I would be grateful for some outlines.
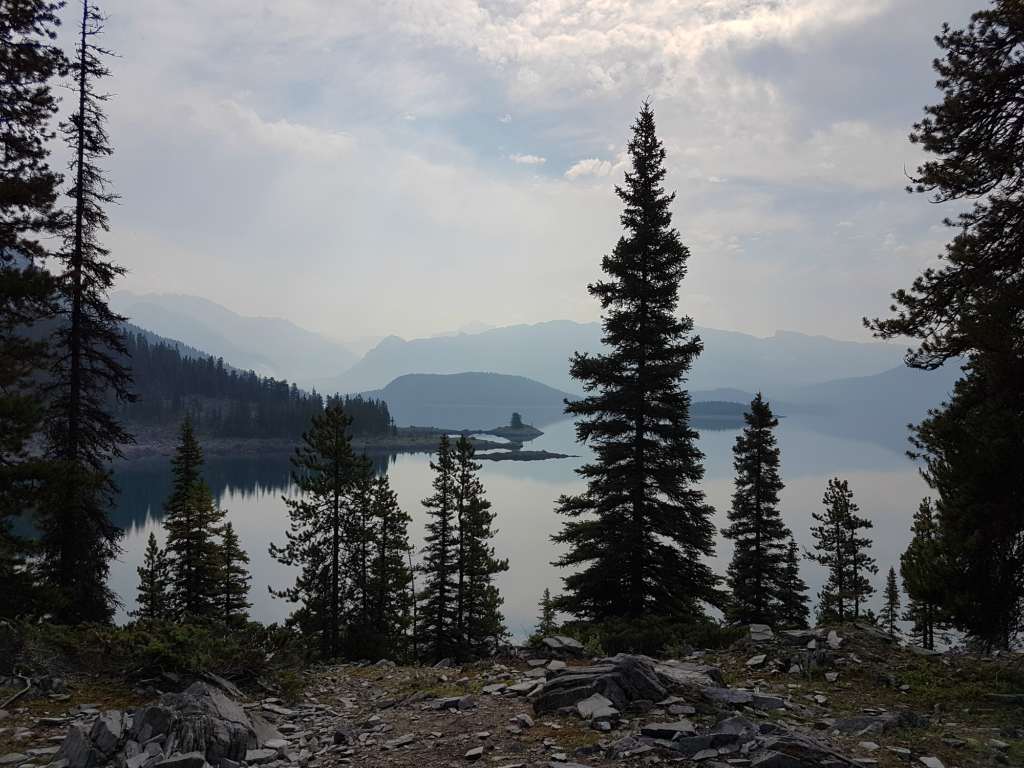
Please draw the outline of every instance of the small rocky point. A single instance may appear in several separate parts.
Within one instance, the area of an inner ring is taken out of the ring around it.
[[[228,681],[211,674],[177,692],[158,692],[152,701],[128,710],[79,703],[58,715],[37,716],[33,705],[0,710],[0,768],[318,768],[330,766],[374,766],[432,768],[477,764],[503,768],[578,768],[582,766],[698,765],[704,768],[783,768],[905,766],[936,768],[1018,764],[1024,743],[1024,696],[1004,691],[979,694],[989,710],[926,708],[913,694],[917,681],[963,671],[969,659],[898,646],[877,629],[865,626],[785,632],[754,624],[747,637],[726,651],[695,651],[675,660],[625,654],[585,660],[583,646],[568,637],[546,637],[541,647],[495,662],[458,666],[448,659],[432,667],[400,667],[389,661],[321,666],[305,671],[305,691],[296,703],[246,695]],[[51,680],[35,692],[43,702],[71,705],[72,694]],[[993,661],[1020,667],[1020,657]]]

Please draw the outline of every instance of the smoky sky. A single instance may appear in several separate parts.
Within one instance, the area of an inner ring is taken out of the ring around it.
[[[938,255],[950,233],[940,225],[945,212],[902,189],[921,157],[906,137],[925,106],[938,100],[931,63],[937,52],[933,39],[943,21],[962,26],[982,0],[236,0],[109,0],[106,43],[120,54],[112,63],[110,129],[116,153],[108,166],[121,200],[113,211],[109,246],[130,273],[122,285],[132,291],[186,293],[207,297],[243,314],[281,316],[337,339],[379,335],[425,336],[470,325],[596,319],[599,308],[585,290],[620,233],[615,185],[622,177],[630,124],[643,99],[650,99],[666,146],[676,225],[692,255],[679,306],[700,325],[766,334],[782,329],[866,339],[860,317],[885,312],[890,291],[902,286]]]

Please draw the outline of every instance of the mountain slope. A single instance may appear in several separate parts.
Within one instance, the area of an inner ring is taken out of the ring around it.
[[[513,412],[519,412],[526,423],[537,425],[547,424],[563,418],[564,400],[572,396],[526,377],[482,372],[464,372],[453,374],[407,374],[394,379],[384,388],[363,393],[364,397],[385,400],[397,426],[430,426],[465,429],[488,429],[508,423]]]
[[[137,294],[122,291],[112,294],[111,305],[116,311],[127,316],[131,322],[162,336],[184,340],[216,357],[222,357],[238,368],[254,370],[261,375],[297,381],[300,385],[310,386],[313,381],[345,368],[354,362],[355,356],[345,347],[283,319],[241,316],[209,300],[193,296],[170,294]]]
[[[319,381],[317,386],[324,391],[354,392],[376,388],[406,373],[455,373],[468,370],[486,370],[499,373],[523,375],[565,391],[579,393],[579,385],[568,376],[570,358],[575,351],[593,353],[600,350],[600,324],[552,321],[533,325],[516,325],[473,334],[405,340],[395,336],[387,337],[344,374]],[[874,374],[899,365],[903,348],[894,344],[849,342],[791,332],[779,332],[767,338],[713,329],[698,329],[706,350],[696,362],[688,386],[693,389],[737,388],[745,391],[770,393],[838,378]]]

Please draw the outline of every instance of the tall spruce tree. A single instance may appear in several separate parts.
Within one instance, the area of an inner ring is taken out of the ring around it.
[[[372,550],[372,633],[378,640],[380,652],[390,658],[406,658],[409,652],[408,635],[411,627],[413,598],[410,591],[412,576],[411,566],[406,564],[409,550],[408,528],[411,518],[399,505],[386,474],[375,478],[372,495],[372,515],[376,522]]]
[[[937,515],[931,500],[927,498],[922,500],[913,520],[911,541],[900,559],[902,581],[908,597],[908,602],[903,619],[912,622],[911,634],[927,649],[934,649],[936,631],[944,625],[943,601],[945,588],[953,576],[947,573],[948,566],[944,559],[944,549],[939,535]]]
[[[217,597],[217,603],[220,609],[220,619],[230,626],[246,622],[251,604],[248,600],[251,580],[248,567],[250,561],[248,555],[241,547],[238,536],[231,523],[227,522],[224,526],[220,550],[219,585]]]
[[[1020,139],[1020,94],[1024,89],[1021,49],[1024,20],[1018,0],[993,0],[990,7],[975,14],[966,29],[943,28],[935,40],[943,53],[935,62],[943,102],[926,108],[926,116],[915,125],[910,139],[932,156],[918,168],[912,189],[939,202],[962,202],[970,208],[947,223],[955,232],[937,267],[928,267],[908,289],[895,292],[891,318],[865,322],[881,338],[904,336],[918,340],[919,346],[906,356],[908,366],[925,369],[967,363],[951,398],[914,429],[914,453],[924,459],[926,481],[936,492],[937,540],[948,566],[940,603],[954,625],[989,646],[1008,646],[1012,637],[1024,628],[1024,516],[1020,512],[1024,489],[1024,316],[1024,143]]]
[[[343,533],[345,573],[344,580],[348,586],[344,598],[346,609],[343,623],[345,627],[343,647],[346,654],[352,657],[363,658],[380,652],[379,640],[375,635],[373,625],[373,603],[375,595],[375,587],[373,583],[373,543],[377,535],[378,522],[373,513],[374,480],[371,462],[364,456],[357,458],[350,490],[344,503],[345,521]]]
[[[157,620],[166,618],[170,615],[168,590],[169,582],[169,571],[166,553],[159,546],[154,533],[150,532],[147,542],[143,564],[137,568],[139,583],[137,594],[137,608],[129,615],[141,619]]]
[[[508,560],[497,559],[492,542],[495,534],[493,524],[496,517],[478,474],[482,466],[474,460],[475,451],[469,439],[462,435],[455,446],[456,480],[456,503],[458,530],[458,592],[456,616],[456,629],[464,656],[475,658],[493,655],[499,640],[507,634],[500,608],[503,602],[494,580],[496,574],[509,570]]]
[[[186,418],[181,425],[179,443],[171,462],[173,487],[164,507],[165,515],[163,523],[167,536],[165,547],[167,555],[169,576],[168,586],[170,611],[179,620],[219,617],[221,613],[217,598],[219,593],[221,573],[221,555],[220,538],[223,532],[224,512],[219,508],[201,475],[203,456],[190,419]]]
[[[42,501],[40,520],[44,572],[60,596],[55,613],[64,621],[110,620],[117,600],[106,584],[110,561],[119,550],[120,531],[111,521],[109,513],[117,491],[110,469],[110,462],[121,455],[120,447],[132,439],[116,418],[112,402],[131,402],[131,375],[124,362],[126,352],[121,325],[125,319],[110,311],[106,296],[125,269],[113,263],[100,239],[109,226],[104,208],[116,200],[99,163],[111,154],[102,106],[108,97],[97,89],[100,80],[110,74],[101,60],[109,53],[94,42],[103,31],[103,18],[91,0],[83,0],[78,43],[72,65],[77,108],[61,128],[71,154],[70,214],[63,246],[56,255],[62,270],[58,278],[59,322],[52,338],[51,400],[47,417],[47,456],[57,467]]]
[[[284,546],[270,544],[270,555],[283,564],[300,569],[293,586],[280,590],[271,590],[271,594],[299,605],[289,621],[308,636],[317,638],[320,652],[324,658],[335,658],[342,652],[342,626],[346,610],[346,549],[345,534],[348,523],[348,498],[363,464],[353,453],[349,431],[351,421],[345,413],[341,402],[332,401],[321,414],[316,415],[291,460],[293,482],[299,493],[295,498],[284,498],[290,521]]]
[[[898,622],[900,618],[900,596],[896,573],[894,568],[890,567],[887,577],[886,584],[883,594],[883,605],[880,617],[883,625],[888,632],[890,636],[895,636]]]
[[[673,195],[665,192],[665,149],[656,134],[653,111],[646,102],[635,122],[628,149],[631,166],[623,186],[615,188],[625,207],[620,219],[625,232],[601,266],[608,278],[588,286],[602,306],[605,354],[575,354],[570,374],[581,382],[588,396],[567,405],[566,412],[577,417],[576,438],[593,446],[596,460],[577,470],[588,486],[582,494],[560,497],[557,512],[569,518],[554,539],[568,550],[555,564],[575,570],[564,578],[565,590],[557,601],[558,607],[587,621],[626,618],[634,621],[658,616],[682,618],[703,615],[702,602],[720,603],[716,578],[704,560],[714,549],[713,511],[698,486],[703,476],[703,457],[689,423],[690,396],[683,388],[686,375],[702,348],[689,317],[677,317],[678,291],[690,253],[671,224]]]
[[[809,613],[807,591],[807,586],[800,574],[800,556],[798,544],[790,537],[784,554],[782,566],[779,572],[779,580],[775,585],[774,593],[775,605],[772,611],[779,625],[792,628],[804,628],[808,626]]]
[[[775,612],[783,599],[778,590],[786,588],[783,576],[791,533],[783,522],[778,506],[780,493],[784,486],[779,473],[779,449],[773,432],[778,423],[767,403],[758,392],[745,416],[746,426],[736,440],[733,450],[736,478],[731,510],[728,516],[731,525],[722,531],[724,536],[734,541],[734,550],[727,577],[731,595],[725,613],[731,622],[743,624],[776,624],[781,619]]]
[[[847,481],[834,478],[829,480],[822,502],[825,507],[824,513],[813,513],[812,517],[820,524],[811,528],[816,544],[814,552],[808,553],[808,557],[828,569],[828,578],[819,595],[818,621],[844,621],[859,618],[861,605],[874,591],[868,576],[878,571],[867,550],[872,541],[858,533],[872,526],[870,521],[857,515],[859,508],[855,502]]]
[[[428,517],[420,568],[424,577],[419,596],[417,635],[420,653],[427,659],[439,659],[459,655],[460,640],[457,630],[458,560],[458,527],[456,517],[456,493],[457,471],[454,453],[447,435],[441,435],[436,461],[431,461],[430,466],[434,474],[432,495],[422,501]]]
[[[35,609],[35,580],[29,568],[30,540],[14,533],[13,521],[32,510],[46,466],[28,448],[39,429],[43,413],[35,381],[46,366],[45,345],[23,333],[26,327],[56,311],[51,299],[54,289],[52,278],[40,265],[47,252],[42,240],[63,230],[62,216],[56,205],[61,176],[48,166],[48,143],[54,135],[48,126],[58,107],[50,84],[67,64],[55,38],[62,3],[45,0],[0,0],[0,146],[4,147],[0,155],[0,594],[7,596],[0,604],[0,618],[10,618]]]

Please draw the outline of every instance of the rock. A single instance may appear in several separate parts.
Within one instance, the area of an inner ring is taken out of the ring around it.
[[[583,656],[585,649],[582,643],[572,638],[564,636],[551,636],[543,638],[542,642],[545,647],[557,654],[575,656]]]
[[[667,690],[656,671],[654,662],[645,657],[620,654],[593,666],[571,668],[550,679],[533,702],[536,713],[554,712],[564,707],[571,707],[597,693],[610,701],[613,706],[621,711],[632,702],[642,700],[657,701],[665,698]]]
[[[187,753],[176,753],[154,764],[154,768],[203,768],[206,764],[204,756],[201,752],[191,752]]]
[[[437,669],[452,668],[455,664],[454,659],[450,658],[443,658],[434,664],[433,668]]]
[[[485,686],[481,689],[481,692],[486,695],[496,695],[500,693],[506,689],[506,685],[503,683],[498,683]]]
[[[739,705],[748,705],[752,703],[753,699],[753,694],[749,691],[742,689],[736,689],[720,687],[709,687],[702,690],[701,694],[704,699],[710,703],[716,704]]]
[[[357,742],[358,734],[355,728],[348,722],[342,721],[336,725],[332,738],[335,745],[352,746]]]
[[[734,716],[722,720],[715,726],[714,731],[718,733],[731,733],[739,736],[748,735],[752,736],[758,732],[758,726],[752,721],[744,717]]]
[[[90,732],[89,737],[93,744],[94,748],[106,757],[112,756],[122,742],[126,734],[127,726],[127,719],[124,712],[113,710],[96,719]]]
[[[992,738],[988,740],[987,745],[995,749],[1000,751],[1004,751],[1008,750],[1010,745],[1007,742]]]
[[[203,682],[195,682],[181,694],[164,694],[159,701],[162,706],[174,711],[175,717],[166,741],[166,751],[187,753],[202,752],[208,762],[217,765],[223,757],[238,762],[244,759],[246,751],[257,747],[258,742],[252,719],[240,705],[226,697],[218,688]]]
[[[931,756],[923,756],[919,758],[919,762],[927,768],[945,768],[944,764],[937,757]]]
[[[746,665],[749,668],[753,668],[758,667],[764,664],[767,658],[765,654],[758,654],[754,656],[747,660]]]
[[[258,765],[271,762],[277,759],[278,754],[277,750],[268,748],[259,748],[261,749],[248,750],[244,757],[246,763],[250,765]]]
[[[57,760],[66,760],[68,768],[90,768],[98,763],[98,756],[83,728],[77,725],[73,725],[69,728],[66,736],[57,755]]]
[[[843,645],[843,638],[841,638],[835,630],[830,630],[826,641],[829,647],[833,650],[837,650]]]
[[[886,746],[886,750],[904,760],[909,761],[912,756],[912,752],[909,748]]]
[[[585,699],[577,702],[576,706],[579,716],[586,721],[608,721],[617,720],[619,716],[619,711],[614,707],[612,702],[601,694],[596,693]]]
[[[879,749],[879,745],[877,743],[870,741],[862,741],[857,745],[866,751],[871,752],[877,751]]]
[[[291,717],[295,715],[295,710],[272,703],[264,703],[262,706],[263,711],[278,715],[284,717]]]
[[[156,736],[169,733],[175,720],[175,713],[167,707],[155,705],[144,708],[134,715],[131,733],[132,738],[140,743],[144,743]]]
[[[907,645],[906,648],[912,653],[919,656],[928,657],[932,657],[941,656],[943,652],[932,649],[926,649],[926,648],[914,645]]]
[[[839,677],[839,672],[825,672],[825,680],[831,683],[835,683]]]
[[[25,762],[31,759],[29,755],[21,753],[10,753],[0,756],[0,766],[15,766]]]
[[[770,626],[762,624],[751,624],[749,627],[749,634],[751,642],[771,642],[774,638],[774,634]]]
[[[485,749],[482,745],[468,750],[465,754],[465,758],[469,760],[478,760],[484,755]]]
[[[546,669],[552,672],[558,672],[566,669],[568,665],[564,661],[558,660],[552,660],[546,665]]]
[[[535,725],[533,720],[527,713],[520,713],[514,718],[514,722],[519,726],[523,728],[531,728]]]
[[[263,746],[267,749],[271,749],[280,752],[287,749],[289,745],[288,741],[282,738],[277,739],[272,739],[267,741]]]
[[[452,697],[437,699],[429,703],[428,708],[439,710],[456,709],[465,711],[466,710],[474,709],[476,705],[472,696],[467,695],[460,697]]]
[[[687,720],[681,720],[671,723],[652,723],[642,726],[640,735],[656,739],[663,739],[672,740],[683,737],[696,735],[696,730],[693,724]]]
[[[416,736],[413,734],[406,734],[397,738],[387,741],[383,745],[385,749],[396,749],[411,744],[416,741]]]
[[[986,698],[997,703],[1009,705],[1019,705],[1024,706],[1024,693],[1000,694],[991,693],[986,694]]]
[[[650,741],[658,746],[669,749],[675,752],[691,757],[704,750],[721,748],[737,742],[739,737],[735,734],[721,733],[702,735],[682,736],[669,740],[659,739]]]

